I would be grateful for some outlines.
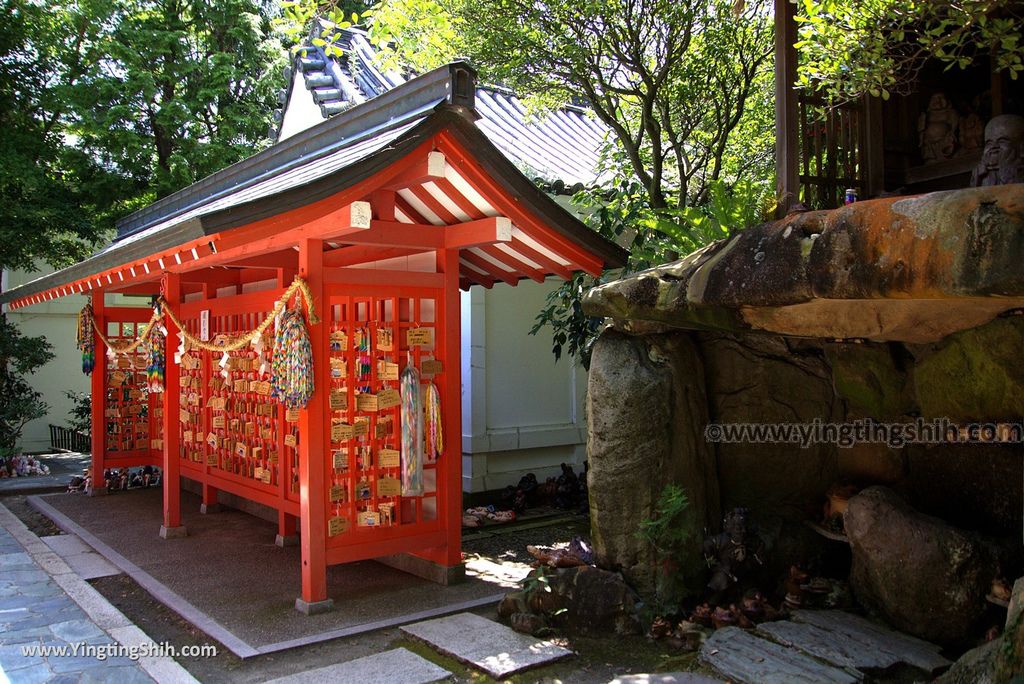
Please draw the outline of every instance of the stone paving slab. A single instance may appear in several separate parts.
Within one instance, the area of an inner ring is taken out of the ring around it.
[[[618,676],[608,684],[725,684],[720,680],[699,673],[691,672],[667,672],[665,673],[642,673]]]
[[[549,642],[518,633],[503,625],[472,613],[460,613],[449,616],[408,625],[401,628],[403,632],[428,644],[438,650],[482,670],[496,679],[500,679],[524,670],[556,661],[573,655],[573,652]]]
[[[717,630],[705,641],[700,650],[700,660],[731,681],[746,684],[856,684],[863,679],[863,674],[855,670],[851,672],[822,662],[794,648],[781,645],[747,632],[739,627],[727,627]]]
[[[349,682],[367,684],[375,683],[402,684],[428,684],[449,679],[453,673],[404,648],[398,648],[369,656],[271,680],[264,684],[329,684]]]
[[[845,665],[844,656],[855,667],[862,669],[884,669],[900,661],[931,673],[950,666],[951,662],[939,654],[940,646],[893,630],[859,616],[837,610],[798,610],[793,612],[793,621],[802,625],[778,636],[791,640],[794,645],[814,655]],[[829,656],[834,653],[842,654],[837,660]],[[783,623],[767,623],[758,629],[764,629],[770,624],[779,625]]]
[[[42,541],[66,562],[76,574],[86,580],[122,574],[120,570],[96,552],[76,535],[65,534],[41,537]]]
[[[97,658],[85,648],[112,649],[117,642],[125,646],[130,643],[113,632],[132,628],[147,644],[152,641],[80,577],[58,556],[0,503],[0,659],[0,681],[16,684],[35,682],[76,682],[80,684],[115,682],[119,684],[150,684],[154,681],[181,684],[196,681],[177,662],[166,656],[148,656],[137,661],[124,657]],[[37,647],[63,649],[63,653],[35,651]]]

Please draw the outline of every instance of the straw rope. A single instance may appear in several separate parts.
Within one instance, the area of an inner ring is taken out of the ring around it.
[[[161,295],[153,314],[139,335],[132,342],[119,346],[111,342],[104,334],[90,311],[89,316],[97,333],[106,346],[116,354],[124,354],[133,352],[140,346],[150,333],[152,328],[160,319],[164,313],[171,319],[191,348],[220,353],[236,351],[245,347],[253,340],[261,337],[280,311],[285,309],[290,298],[300,291],[305,301],[310,324],[316,325],[320,320],[315,311],[312,293],[306,281],[297,276],[293,282],[275,303],[273,309],[258,326],[248,333],[244,333],[234,341],[222,346],[203,341],[189,333],[166,300]]]

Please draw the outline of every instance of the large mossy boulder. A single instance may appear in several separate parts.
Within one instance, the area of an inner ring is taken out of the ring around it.
[[[960,421],[987,421],[1005,419],[1018,420],[1024,413],[1024,366],[1021,362],[1022,344],[1024,340],[1024,317],[1013,316],[997,319],[983,326],[954,334],[931,348],[919,352],[914,372],[917,398],[923,416],[927,418],[948,418]]]
[[[716,524],[720,516],[717,470],[712,449],[704,440],[704,428],[708,420],[703,368],[697,349],[688,336],[671,334],[631,336],[608,328],[595,344],[591,363],[587,401],[590,511],[595,552],[602,567],[622,571],[628,581],[644,595],[654,595],[661,566],[652,547],[637,535],[643,521],[653,518],[655,506],[666,484],[681,485],[690,501],[687,519],[691,544],[674,561],[693,592],[702,589],[706,568],[700,551],[704,530]]]
[[[851,585],[859,601],[880,614],[897,628],[924,639],[942,644],[955,644],[962,641],[985,611],[985,597],[995,572],[994,564],[983,546],[970,536],[938,519],[916,511],[887,487],[869,487],[850,499],[845,516],[845,527],[852,549]]]

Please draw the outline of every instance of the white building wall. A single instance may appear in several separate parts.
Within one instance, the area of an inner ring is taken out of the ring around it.
[[[7,313],[8,320],[20,329],[23,335],[32,337],[41,336],[46,338],[53,347],[54,358],[34,373],[29,380],[50,407],[46,415],[27,424],[23,432],[21,445],[25,452],[45,452],[50,450],[49,424],[65,426],[73,403],[63,394],[67,390],[86,392],[90,387],[90,379],[81,372],[81,357],[76,347],[77,315],[87,299],[82,296],[69,296]],[[4,274],[4,290],[35,279],[48,271],[27,272],[7,270]]]
[[[543,307],[546,295],[560,284],[557,279],[541,284],[523,280],[516,288],[498,283],[490,291],[476,286],[463,295],[462,319],[463,427],[463,490],[469,492],[492,490],[516,484],[523,475],[532,471],[541,482],[560,473],[560,463],[570,463],[578,473],[586,456],[585,394],[587,373],[569,357],[556,362],[551,352],[550,334],[546,331],[534,336],[528,335],[537,314]]]

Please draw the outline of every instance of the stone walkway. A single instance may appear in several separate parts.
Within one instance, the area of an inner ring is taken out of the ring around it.
[[[0,504],[0,666],[0,681],[16,684],[42,682],[83,683],[116,681],[120,684],[163,682],[196,682],[177,662],[166,656],[146,656],[133,660],[114,651],[151,646],[151,640],[71,569],[63,560],[33,534],[8,510]]]
[[[854,684],[866,679],[866,671],[881,671],[903,662],[930,675],[952,664],[941,655],[939,646],[895,631],[858,616],[836,610],[798,610],[793,613],[792,620],[762,623],[752,632],[733,627],[719,629],[704,643],[700,651],[700,659],[730,680],[745,684],[787,684],[791,682],[831,682],[837,684]]]

